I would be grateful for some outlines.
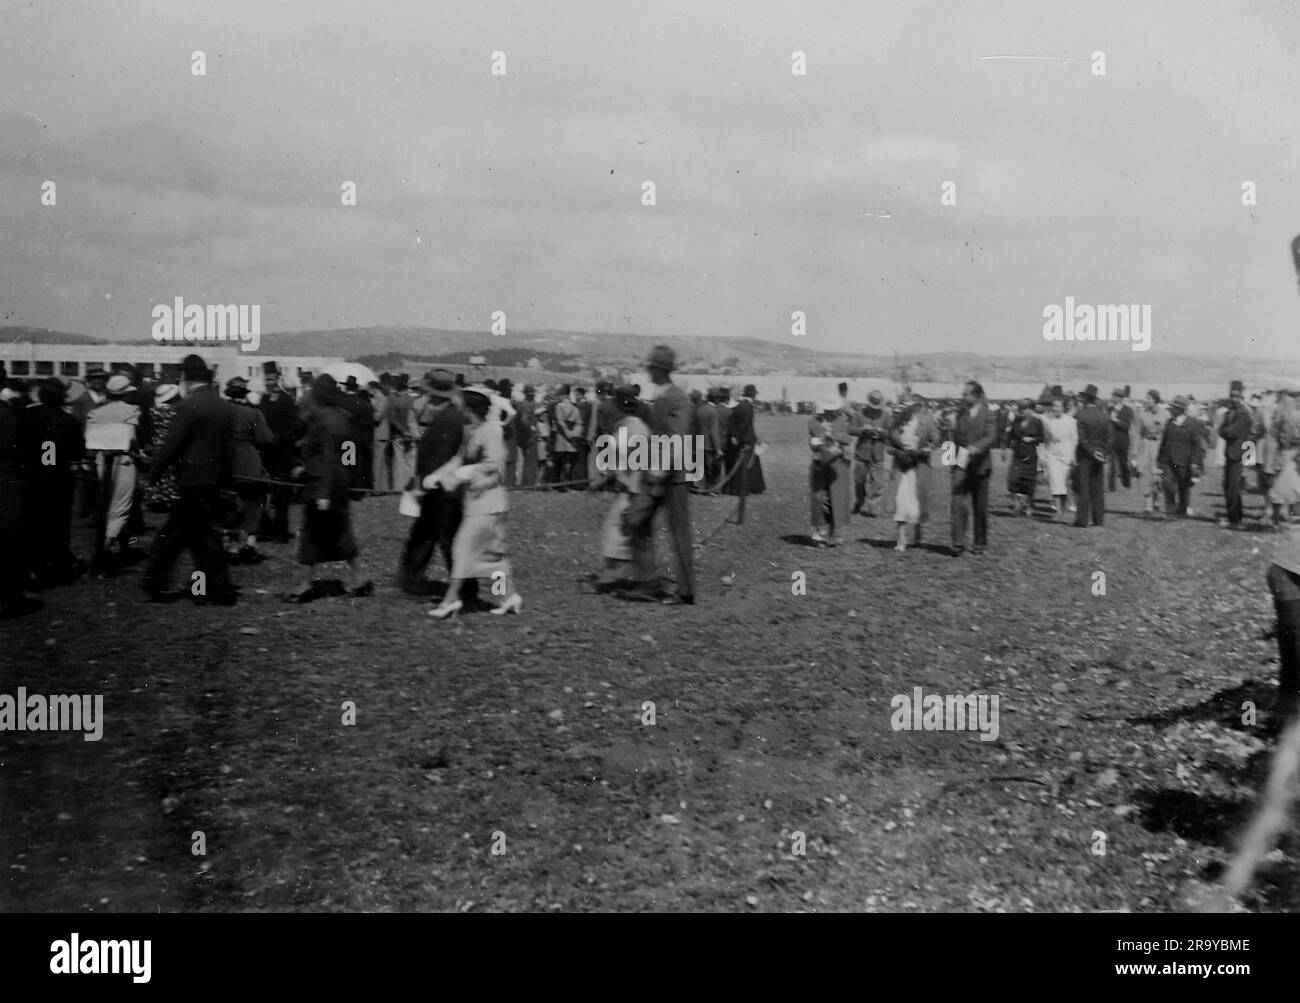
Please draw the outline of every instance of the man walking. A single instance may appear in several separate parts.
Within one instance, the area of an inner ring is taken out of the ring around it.
[[[1107,476],[1107,492],[1113,492],[1116,487],[1116,475],[1118,471],[1120,481],[1126,490],[1131,484],[1130,430],[1135,417],[1132,408],[1127,405],[1126,392],[1123,388],[1116,388],[1113,393],[1109,417],[1111,428],[1111,438],[1108,453],[1110,461]]]
[[[432,586],[425,580],[425,572],[437,548],[441,546],[448,576],[452,568],[452,542],[464,516],[460,495],[436,486],[425,491],[420,500],[421,511],[412,527],[404,548],[400,573],[403,591],[412,595],[428,595]],[[415,475],[418,485],[458,454],[465,437],[465,419],[453,399],[455,390],[452,373],[439,369],[431,371],[425,381],[426,401],[420,417],[425,427],[416,452]],[[470,577],[463,582],[459,598],[468,604],[477,598],[478,580]]]
[[[992,469],[991,451],[996,442],[996,423],[985,398],[983,388],[978,382],[970,381],[964,386],[963,399],[964,408],[958,415],[954,431],[954,445],[957,451],[952,468],[951,532],[954,556],[961,556],[965,549],[966,527],[973,511],[973,554],[983,554],[987,546],[988,487]]]
[[[1104,481],[1106,460],[1111,454],[1112,423],[1109,416],[1097,403],[1097,387],[1090,383],[1079,395],[1080,405],[1075,415],[1077,427],[1076,468],[1077,508],[1075,526],[1083,528],[1093,525],[1100,527],[1104,522]]]
[[[1202,469],[1204,449],[1204,436],[1199,422],[1187,414],[1189,400],[1179,395],[1171,404],[1171,418],[1165,428],[1158,454],[1158,462],[1161,467],[1165,498],[1165,515],[1190,516],[1189,503],[1193,478],[1199,475]]]
[[[1232,529],[1241,529],[1244,515],[1242,498],[1244,487],[1243,454],[1246,443],[1252,440],[1253,417],[1244,402],[1244,388],[1241,380],[1233,380],[1230,385],[1229,403],[1219,430],[1219,436],[1225,443],[1223,480],[1223,489],[1227,517],[1219,525]]]
[[[884,460],[891,429],[891,416],[884,408],[884,394],[879,390],[871,390],[868,395],[866,405],[850,414],[850,434],[856,438],[854,453],[854,499],[853,514],[861,513],[868,517],[878,516],[884,492]]]
[[[229,578],[224,550],[217,528],[220,485],[229,477],[229,452],[236,418],[233,405],[222,399],[212,381],[214,375],[198,355],[188,355],[181,361],[183,398],[179,404],[168,435],[156,452],[151,474],[154,479],[168,469],[175,466],[179,496],[155,540],[143,586],[151,601],[161,602],[180,598],[187,593],[169,591],[171,572],[182,551],[189,548],[198,571],[188,594],[217,605],[235,605],[238,596]]]

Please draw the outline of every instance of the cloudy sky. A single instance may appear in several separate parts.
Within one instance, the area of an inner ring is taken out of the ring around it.
[[[515,327],[791,338],[791,311],[807,313],[806,347],[826,350],[1043,352],[1043,307],[1072,296],[1079,302],[1151,304],[1153,351],[1296,355],[1300,299],[1288,244],[1300,230],[1297,192],[1300,16],[1291,2],[844,2],[348,2],[133,2],[125,4],[4,4],[0,70],[0,321],[113,337],[147,337],[157,302],[261,303],[263,331],[398,324],[486,330],[496,309]],[[1072,352],[1128,352],[1129,345],[1067,345]],[[44,180],[56,182],[57,206],[40,205]],[[357,183],[357,206],[341,205],[342,182]],[[940,205],[943,182],[956,183],[956,206]],[[207,76],[191,74],[193,51],[206,53]],[[643,181],[655,182],[657,206],[642,206]],[[1256,183],[1258,205],[1242,205],[1244,181]],[[806,53],[806,76],[791,74],[794,51]],[[491,74],[495,51],[506,53],[506,76]],[[1105,76],[1093,75],[1093,52],[1105,53]]]

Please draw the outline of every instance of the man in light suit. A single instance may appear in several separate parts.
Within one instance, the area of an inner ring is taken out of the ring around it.
[[[992,465],[991,451],[996,441],[996,424],[979,383],[970,380],[965,386],[963,393],[964,408],[958,415],[954,431],[954,444],[958,452],[952,467],[951,525],[953,554],[960,557],[965,550],[966,526],[973,510],[973,554],[982,554],[987,546],[988,494]]]

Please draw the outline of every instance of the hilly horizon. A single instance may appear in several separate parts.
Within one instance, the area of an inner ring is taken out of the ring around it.
[[[889,375],[906,365],[912,380],[951,380],[973,375],[986,380],[1067,382],[1113,380],[1130,383],[1174,379],[1227,380],[1241,378],[1259,383],[1281,376],[1300,375],[1300,360],[1239,358],[1223,353],[1142,353],[1103,351],[1087,343],[1068,345],[1056,355],[1009,356],[966,351],[916,353],[908,355],[830,352],[754,337],[716,336],[671,337],[626,333],[570,331],[548,329],[511,331],[499,337],[480,331],[398,326],[262,333],[258,355],[338,356],[351,359],[400,357],[426,361],[462,362],[472,353],[486,356],[490,364],[525,366],[534,356],[548,369],[619,368],[644,358],[655,344],[668,344],[677,351],[680,371],[851,377]],[[23,326],[0,327],[0,343],[153,344],[151,339],[117,340]]]

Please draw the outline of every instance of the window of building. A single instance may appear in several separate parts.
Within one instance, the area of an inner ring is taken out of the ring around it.
[[[62,361],[60,364],[60,375],[67,377],[75,377],[79,375],[79,363],[72,361]]]
[[[54,376],[54,365],[53,361],[37,361],[35,365],[35,374],[38,376]]]
[[[10,364],[12,375],[17,376],[25,376],[30,374],[30,363],[25,360],[12,360]]]

